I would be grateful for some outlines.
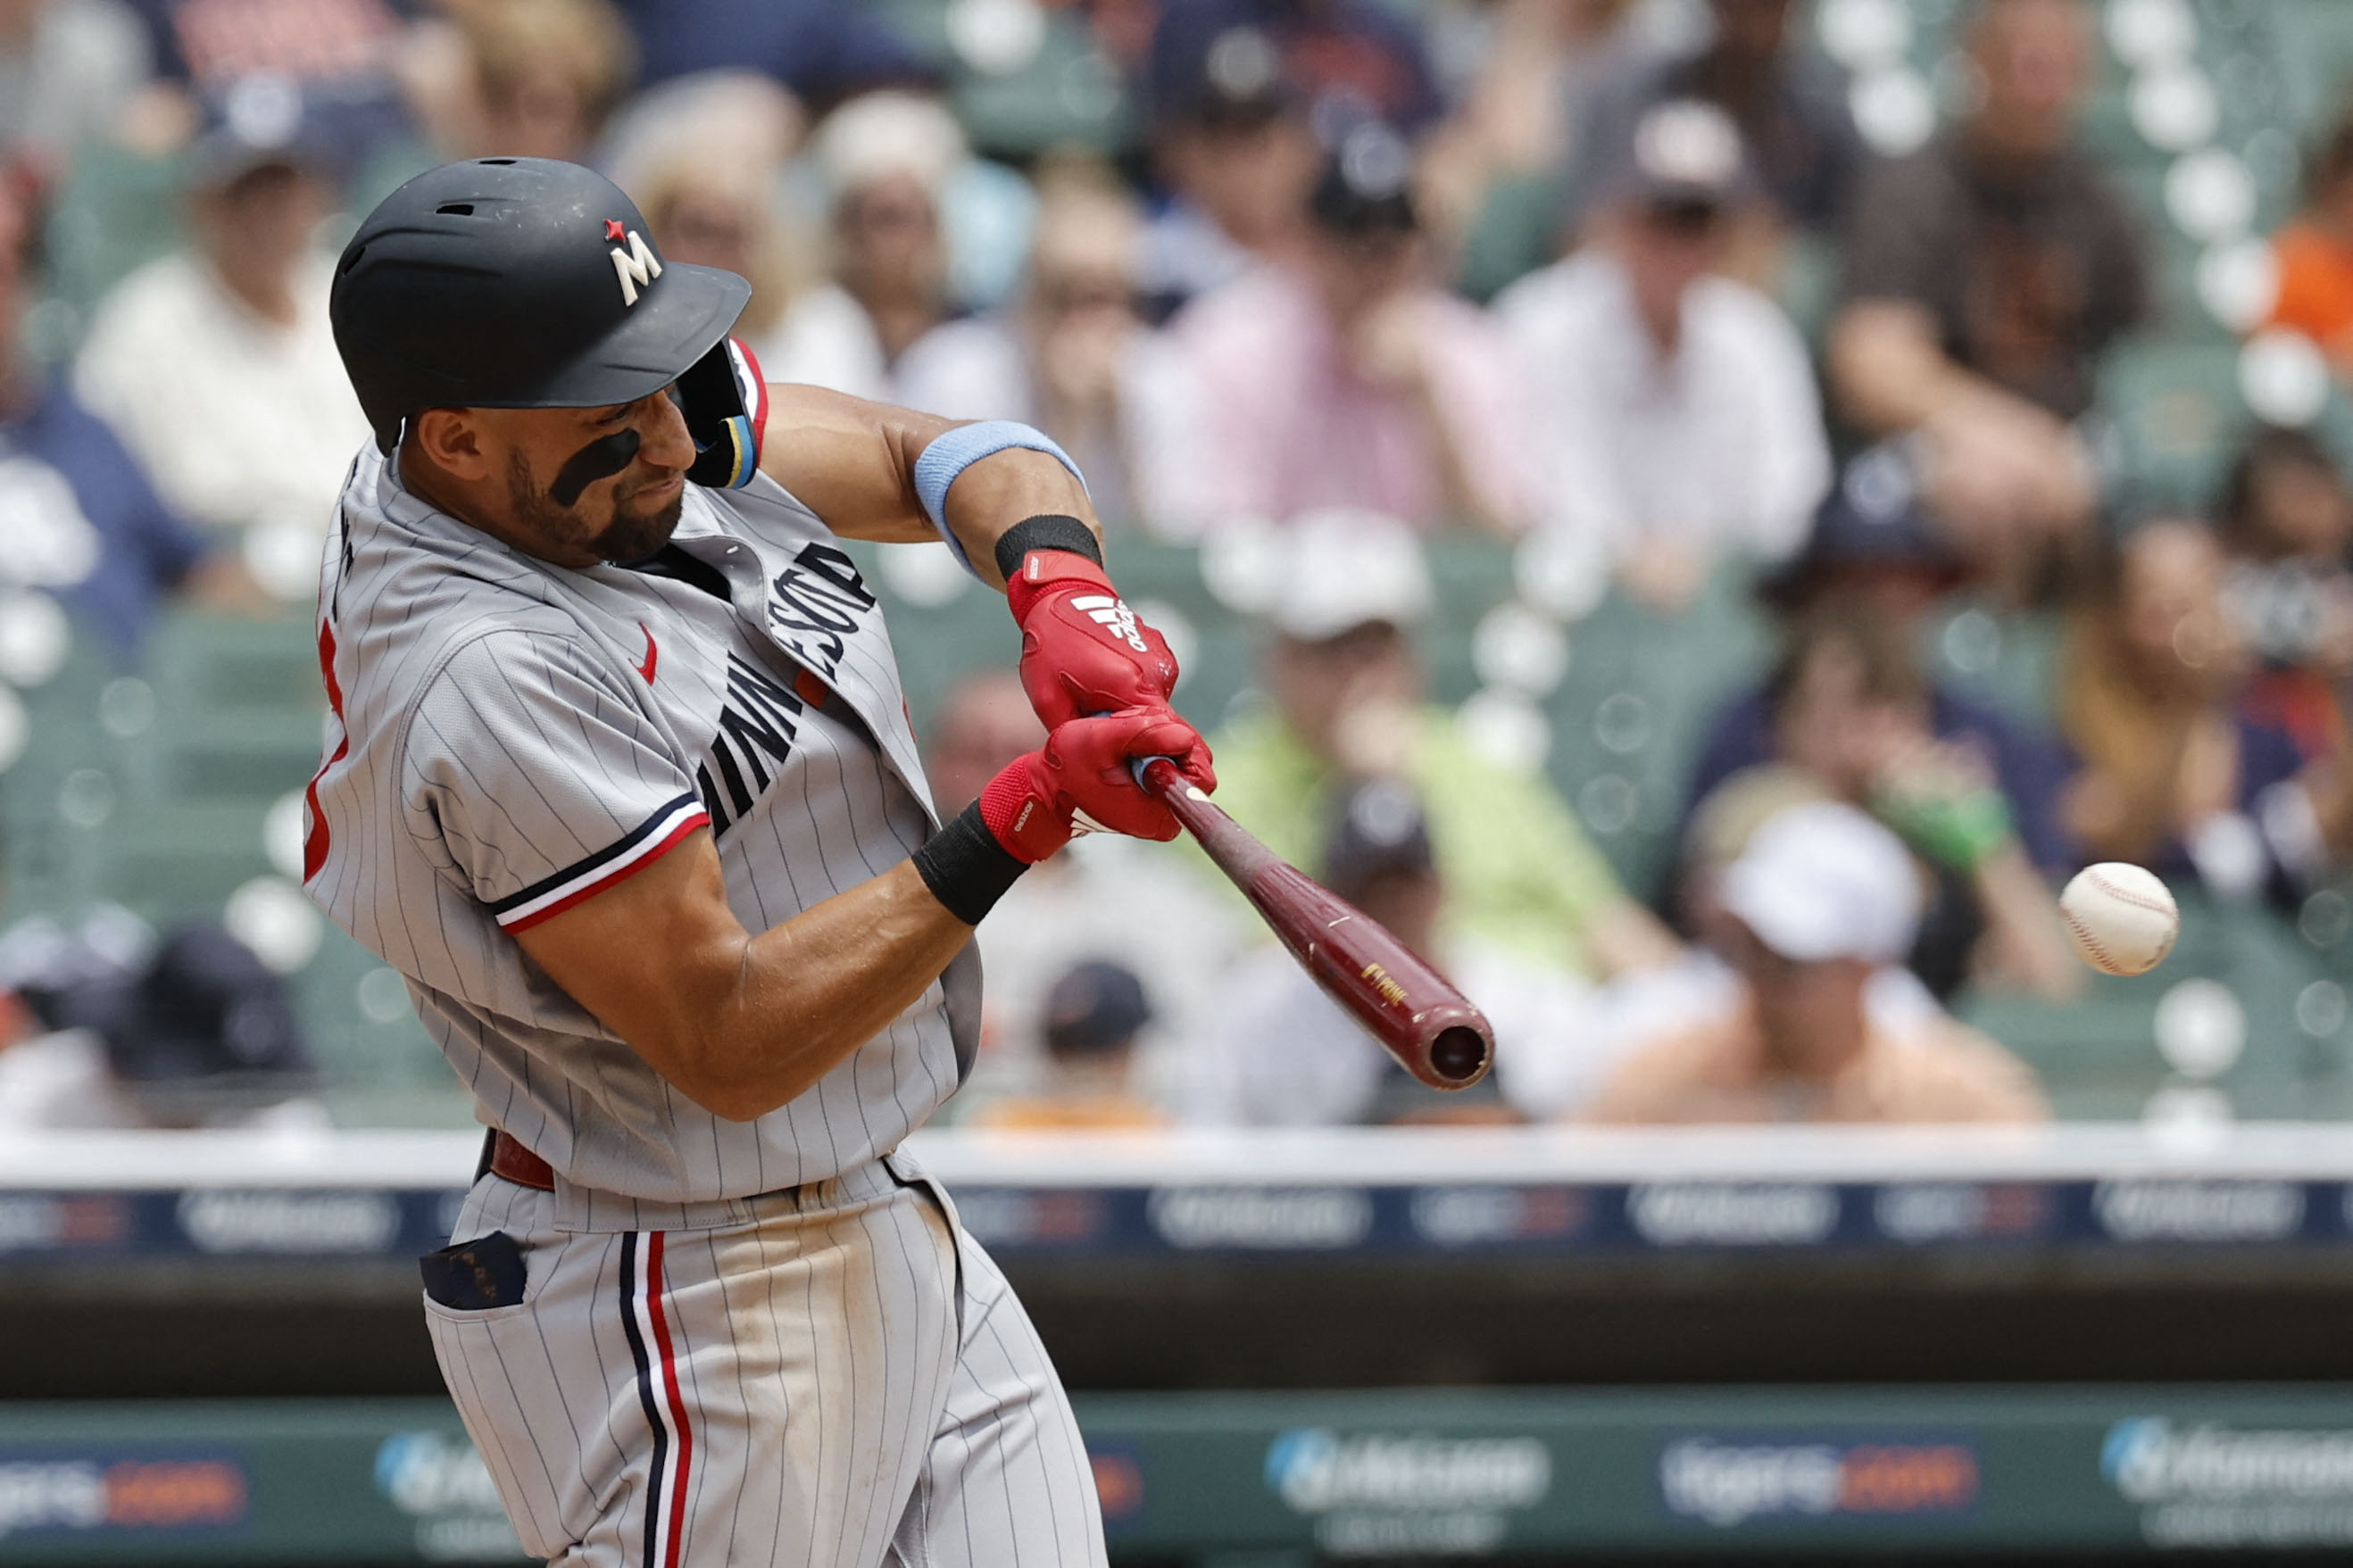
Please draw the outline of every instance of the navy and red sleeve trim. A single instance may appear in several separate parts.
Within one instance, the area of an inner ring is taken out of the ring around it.
[[[707,826],[710,819],[698,796],[690,792],[665,804],[628,834],[608,847],[490,906],[498,924],[509,932],[526,929],[586,900],[653,862],[698,827]]]

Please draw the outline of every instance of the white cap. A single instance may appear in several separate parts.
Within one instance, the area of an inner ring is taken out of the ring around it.
[[[1910,855],[1894,834],[1865,813],[1845,804],[1824,802],[1792,806],[1774,816],[1757,829],[1738,858],[1723,872],[1722,904],[1776,953],[1799,963],[1850,957],[1882,963],[1898,960],[1910,950],[1920,916],[1921,887]]]
[[[1324,641],[1371,622],[1386,622],[1403,628],[1417,625],[1428,615],[1432,600],[1432,587],[1419,536],[1404,522],[1384,513],[1335,507],[1301,515],[1282,531],[1282,567],[1268,618],[1281,634],[1303,641]]]
[[[828,189],[838,195],[899,174],[912,176],[937,197],[952,174],[968,157],[968,145],[955,115],[934,97],[905,91],[877,91],[856,98],[829,115],[816,132],[812,152]]]

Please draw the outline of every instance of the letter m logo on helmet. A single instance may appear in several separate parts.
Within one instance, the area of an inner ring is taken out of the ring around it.
[[[626,306],[634,306],[638,301],[639,290],[662,273],[661,264],[637,229],[629,229],[626,231],[627,249],[616,243],[609,251]],[[607,220],[607,238],[618,241],[624,237],[617,220]]]

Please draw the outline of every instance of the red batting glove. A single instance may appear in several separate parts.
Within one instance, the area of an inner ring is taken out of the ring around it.
[[[1166,710],[1179,671],[1162,635],[1144,623],[1118,596],[1103,568],[1082,554],[1068,550],[1042,549],[1029,552],[1008,586],[1008,603],[1023,633],[1019,674],[1036,712],[1050,731],[1082,717],[1139,707]]]
[[[1180,826],[1166,806],[1145,792],[1132,773],[1135,759],[1171,756],[1186,772],[1208,773],[1208,749],[1193,727],[1162,709],[1134,707],[1118,712],[1075,720],[1051,731],[1044,747],[1008,764],[984,788],[978,803],[983,822],[998,843],[1018,858],[1033,864],[1052,856],[1076,833],[1101,830],[1161,841],[1176,838]]]

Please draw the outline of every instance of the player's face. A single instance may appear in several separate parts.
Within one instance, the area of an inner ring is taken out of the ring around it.
[[[552,560],[584,554],[623,565],[647,559],[669,541],[681,512],[685,470],[695,458],[694,447],[676,405],[664,391],[626,405],[599,409],[509,410],[505,477],[511,524],[528,538],[547,543]]]

